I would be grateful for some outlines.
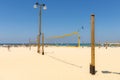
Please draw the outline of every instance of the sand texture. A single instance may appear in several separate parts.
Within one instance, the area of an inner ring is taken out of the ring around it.
[[[120,80],[120,47],[110,47],[107,49],[106,49],[103,47],[99,48],[97,47],[95,48],[96,68],[96,73],[95,75],[91,75],[89,72],[89,68],[91,60],[91,48],[89,47],[83,47],[85,48],[79,47],[63,47],[47,46],[49,47],[45,47],[45,55],[38,54],[37,51],[37,47],[31,47],[31,51],[29,48],[30,47],[11,47],[8,51],[8,48],[6,47],[0,47],[0,80]]]

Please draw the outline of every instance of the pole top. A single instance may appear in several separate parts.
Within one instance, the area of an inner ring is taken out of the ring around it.
[[[91,16],[96,16],[93,14],[91,14]]]

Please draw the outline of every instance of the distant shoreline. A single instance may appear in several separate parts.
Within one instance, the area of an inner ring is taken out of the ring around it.
[[[0,46],[27,46],[25,47],[30,46],[37,46],[37,44],[35,43],[30,43],[32,44],[26,43],[1,43]],[[70,46],[77,47],[79,45],[76,43],[46,43],[43,45],[48,46]],[[108,43],[100,44],[96,43],[95,46],[98,47],[120,47],[120,43]],[[90,47],[91,45],[91,43],[81,43],[80,46],[83,47]]]

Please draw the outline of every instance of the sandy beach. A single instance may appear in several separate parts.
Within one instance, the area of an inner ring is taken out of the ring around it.
[[[37,53],[37,47],[31,47],[31,51],[29,48],[30,47],[11,47],[8,51],[8,48],[6,47],[0,47],[0,80],[120,80],[120,62],[119,64],[120,58],[120,47],[108,47],[108,49],[107,49],[104,47],[99,48],[97,47],[95,48],[96,66],[96,73],[95,75],[91,75],[89,72],[89,69],[91,57],[91,48],[89,47],[83,47],[85,48],[79,47],[65,47],[47,46],[49,47],[45,47],[45,55],[42,55]]]

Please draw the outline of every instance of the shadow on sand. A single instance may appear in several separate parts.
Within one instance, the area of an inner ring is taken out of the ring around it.
[[[82,68],[82,66],[76,65],[77,64],[70,63],[61,59],[48,55],[46,55],[53,59],[64,63],[78,68]]]
[[[116,74],[120,75],[120,72],[113,72],[109,71],[105,70],[107,71],[100,71],[104,74]]]

